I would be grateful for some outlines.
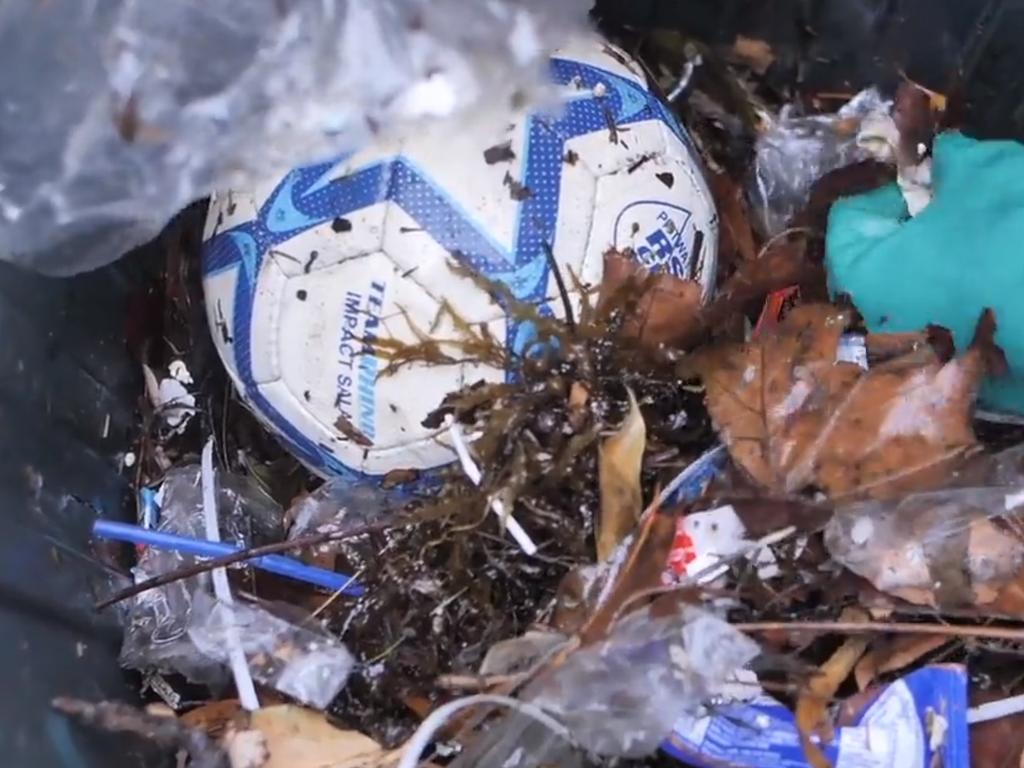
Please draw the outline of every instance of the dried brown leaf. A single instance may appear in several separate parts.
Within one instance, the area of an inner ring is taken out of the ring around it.
[[[937,119],[932,107],[931,93],[909,81],[904,81],[897,89],[892,115],[900,136],[900,145],[897,149],[897,162],[901,165],[916,165],[930,152],[936,131]]]
[[[625,420],[618,431],[601,444],[599,462],[599,480],[601,495],[601,506],[596,545],[598,562],[604,562],[635,527],[642,509],[642,497],[640,483],[641,466],[646,442],[646,429],[644,421],[632,391],[628,390],[630,408]]]
[[[663,273],[651,273],[630,254],[609,250],[604,254],[604,270],[598,300],[599,309],[615,304],[618,299],[633,292],[637,295],[636,304],[623,325],[623,334],[638,341],[647,349],[656,349],[661,345],[678,346],[685,340],[692,338],[699,325],[699,315],[702,303],[702,289],[698,283]]]
[[[709,411],[732,457],[757,483],[778,494],[789,494],[811,488],[821,489],[833,498],[868,496],[882,498],[942,483],[949,469],[976,444],[970,419],[976,392],[985,367],[985,339],[975,343],[963,356],[945,365],[911,356],[873,367],[867,373],[855,364],[835,361],[838,341],[850,322],[850,312],[832,306],[810,304],[795,308],[775,331],[747,343],[716,346],[695,357],[695,365],[705,384]]]
[[[200,729],[213,736],[218,736],[227,728],[228,724],[236,720],[243,712],[238,699],[227,699],[208,702],[180,716],[181,722],[188,726]]]
[[[902,635],[876,642],[870,651],[858,662],[854,671],[855,678],[859,690],[863,691],[880,675],[901,670],[913,664],[926,655],[951,642],[949,638],[939,636],[913,635]]]
[[[810,738],[816,734],[826,741],[831,741],[833,729],[827,715],[827,708],[839,688],[853,670],[857,662],[865,652],[869,639],[864,636],[850,636],[809,681],[798,699],[795,710],[795,718],[806,757],[813,768],[831,768],[831,764],[819,747]]]
[[[702,312],[700,318],[702,328],[713,328],[730,316],[743,310],[749,302],[762,300],[766,295],[797,285],[824,283],[824,272],[822,266],[810,262],[807,257],[807,243],[803,233],[793,233],[770,244],[759,257],[741,262],[738,268],[723,284],[717,292],[715,298]],[[692,338],[685,341],[692,343]]]
[[[590,590],[591,595],[596,591],[601,595],[607,595],[599,605],[591,607],[589,618],[579,632],[582,644],[588,644],[605,636],[615,618],[625,604],[636,596],[661,585],[661,579],[675,538],[676,520],[673,516],[657,512],[645,516],[638,532],[621,565],[613,565],[612,572],[607,574],[600,590]],[[606,586],[610,580],[611,586]]]
[[[339,729],[327,722],[322,714],[293,705],[282,705],[263,708],[251,714],[250,727],[260,732],[265,738],[270,758],[262,768],[386,768],[396,763],[400,752],[387,752],[373,740],[357,731]]]
[[[747,207],[742,189],[728,174],[720,173],[712,177],[710,186],[721,221],[719,244],[719,264],[729,264],[754,260],[757,256],[757,249]]]

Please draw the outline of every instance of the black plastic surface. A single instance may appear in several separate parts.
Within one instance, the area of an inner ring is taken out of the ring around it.
[[[134,697],[115,660],[121,637],[112,615],[97,615],[92,609],[91,581],[101,574],[100,566],[88,556],[87,531],[95,509],[120,510],[127,487],[114,458],[127,447],[141,379],[125,352],[123,325],[126,297],[132,285],[126,270],[109,268],[71,280],[46,279],[0,264],[0,529],[0,764],[7,768],[91,768],[95,766],[154,766],[160,762],[143,754],[134,739],[96,735],[50,710],[49,701],[58,694],[93,699]]]

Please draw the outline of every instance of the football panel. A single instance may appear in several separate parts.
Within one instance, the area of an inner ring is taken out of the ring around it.
[[[284,297],[278,334],[283,358],[283,379],[296,399],[336,439],[335,450],[345,464],[362,459],[365,447],[352,440],[352,427],[372,443],[371,453],[423,439],[432,433],[420,423],[440,403],[444,396],[460,386],[459,366],[415,364],[403,367],[394,375],[380,376],[388,364],[384,354],[376,354],[372,342],[379,338],[393,338],[412,345],[420,340],[416,330],[434,338],[453,338],[455,329],[439,318],[439,305],[413,280],[402,277],[402,271],[381,251],[318,272],[289,279]],[[456,351],[446,347],[441,350],[454,356]]]
[[[458,275],[452,268],[452,263],[459,261],[478,273],[497,279],[502,265],[508,263],[508,253],[496,254],[486,247],[474,247],[480,243],[473,237],[462,238],[456,227],[449,230],[450,244],[464,242],[464,247],[456,249],[462,255],[457,259],[448,248],[443,246],[406,211],[396,203],[392,202],[385,229],[383,251],[390,260],[398,274],[418,285],[434,299],[435,307],[446,299],[460,317],[469,322],[480,322],[497,316],[503,311],[491,298],[489,294],[469,278]]]
[[[383,236],[387,206],[386,202],[377,203],[349,212],[348,207],[359,203],[353,200],[345,200],[323,210],[346,211],[343,215],[334,216],[329,222],[320,224],[272,247],[268,254],[274,258],[282,272],[290,277],[311,273],[330,268],[340,263],[380,250]]]
[[[575,279],[582,276],[589,238],[592,227],[597,195],[597,178],[581,163],[573,164],[563,163],[561,170],[559,205],[552,251],[570,294],[574,291]],[[556,315],[563,315],[555,277],[552,273],[549,277],[547,291],[548,303]],[[574,300],[574,311],[578,310],[578,302]]]
[[[665,271],[685,279],[694,279],[702,284],[705,300],[713,290],[717,257],[717,225],[712,204],[701,179],[689,159],[662,155],[650,160],[632,174],[620,172],[598,179],[594,221],[583,272],[587,282],[598,283],[603,272],[603,255],[610,247],[619,250],[632,249],[641,263],[655,271]],[[700,254],[694,255],[694,244],[700,244]],[[698,243],[697,230],[702,233]]]
[[[493,249],[500,252],[510,250],[513,246],[526,150],[525,115],[509,117],[497,110],[483,110],[456,125],[445,123],[428,125],[418,135],[408,138],[402,145],[403,166],[397,168],[391,183],[390,198],[420,222],[420,226],[443,241],[457,236],[454,219],[460,218],[485,235]]]
[[[696,265],[696,271],[709,276],[709,281],[705,287],[705,300],[710,298],[716,286],[718,252],[721,224],[714,198],[704,174],[704,165],[700,155],[685,130],[678,136],[668,124],[663,123],[662,129],[666,139],[666,156],[679,161],[687,175],[688,182],[702,199],[709,214],[705,220],[704,243],[700,257],[703,263]]]
[[[620,172],[634,173],[648,163],[650,159],[664,153],[666,147],[665,136],[659,120],[646,120],[638,122],[624,122],[613,127],[607,127],[567,140],[566,147],[578,156],[580,162],[589,168],[592,173],[599,178],[608,174]]]
[[[595,35],[581,34],[553,52],[552,57],[576,61],[605,70],[647,89],[646,77],[640,65],[620,48]]]
[[[288,278],[272,258],[264,258],[259,269],[252,301],[252,312],[248,319],[250,339],[250,361],[252,381],[258,384],[268,383],[281,378],[279,330],[282,305]],[[236,334],[245,332],[246,318],[240,318],[236,325]]]

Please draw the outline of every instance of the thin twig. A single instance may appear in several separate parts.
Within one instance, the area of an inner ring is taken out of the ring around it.
[[[549,267],[553,273],[565,314],[565,322],[570,332],[575,333],[577,328],[572,307],[567,289],[561,271],[560,267],[554,256],[552,248],[548,242],[544,240],[543,244]]]
[[[750,633],[785,631],[794,632],[813,632],[855,634],[873,633],[920,634],[967,638],[999,639],[1024,641],[1024,628],[994,627],[897,622],[893,623],[879,622],[866,623],[848,622],[795,622],[749,622],[732,624],[733,628],[739,631]]]
[[[147,591],[219,568],[273,554],[329,543],[341,541],[392,528],[397,528],[417,522],[414,518],[397,521],[385,519],[347,531],[334,531],[308,535],[288,541],[278,542],[243,550],[219,557],[199,562],[149,579],[120,591],[96,604],[96,610],[100,610]]]
[[[311,621],[317,617],[322,613],[340,597],[350,585],[356,581],[364,572],[366,568],[360,568],[357,572],[350,577],[345,583],[331,594],[306,620],[307,622]]]

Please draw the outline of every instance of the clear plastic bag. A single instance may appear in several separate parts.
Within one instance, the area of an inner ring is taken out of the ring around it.
[[[578,748],[602,756],[641,757],[655,751],[682,715],[702,713],[704,704],[729,690],[735,673],[759,654],[759,645],[714,615],[693,606],[678,605],[669,608],[662,602],[657,609],[638,610],[619,621],[605,640],[572,652],[560,667],[530,684],[520,697],[553,715],[569,729]],[[506,765],[517,768],[537,768],[548,764],[575,765],[579,762],[572,745],[522,714],[511,714],[458,758],[452,768],[486,765]]]
[[[858,145],[857,139],[860,120],[874,113],[888,113],[892,103],[884,100],[875,88],[862,91],[835,114],[801,116],[793,114],[792,108],[787,106],[759,137],[756,144],[754,169],[748,188],[748,198],[765,235],[771,237],[785,230],[791,218],[806,206],[813,183],[827,172],[872,157],[868,150]]]
[[[282,172],[296,164],[350,150],[378,132],[400,130],[426,118],[458,115],[484,96],[509,103],[513,96],[530,98],[540,82],[547,50],[584,25],[589,3],[534,0],[299,0],[295,2],[235,2],[231,0],[111,0],[104,2],[9,0],[0,6],[0,88],[5,115],[0,124],[0,257],[52,274],[73,274],[111,262],[127,250],[154,237],[176,210],[218,188],[248,185],[246,181]]]
[[[136,669],[156,669],[168,672],[179,672],[195,682],[212,684],[227,680],[222,665],[198,652],[187,635],[196,594],[211,590],[208,573],[144,592],[132,599],[126,614],[124,636],[120,659],[123,666]],[[221,473],[217,478],[219,519],[222,540],[247,546],[281,540],[284,535],[282,509],[248,478]],[[158,494],[160,513],[158,531],[205,539],[202,505],[201,473],[198,464],[175,467],[167,473]],[[148,547],[140,555],[133,573],[136,583],[193,563],[195,558],[177,552]]]
[[[985,604],[996,599],[1001,588],[1024,572],[1024,484],[1018,474],[1015,485],[980,487],[961,487],[910,495],[898,501],[857,503],[838,508],[825,531],[825,543],[834,560],[871,582],[877,589],[914,603],[953,608]],[[993,472],[997,478],[1008,479],[1008,463],[998,460]]]
[[[316,709],[325,709],[345,684],[355,662],[348,650],[334,637],[320,630],[316,624],[303,620],[291,622],[260,605],[240,602],[228,605],[201,591],[195,594],[188,627],[188,636],[199,653],[212,660],[225,665],[229,663],[229,650],[235,637],[239,639],[253,680]]]
[[[411,497],[407,492],[395,489],[387,490],[372,482],[362,483],[343,478],[329,481],[309,495],[297,502],[289,509],[288,516],[291,522],[287,538],[292,539],[316,533],[351,529],[374,522],[389,514],[402,508]]]

